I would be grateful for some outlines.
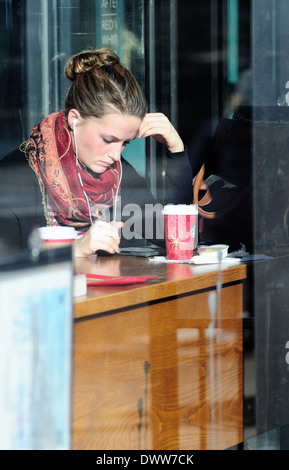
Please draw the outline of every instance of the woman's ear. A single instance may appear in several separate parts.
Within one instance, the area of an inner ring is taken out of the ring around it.
[[[81,117],[79,111],[75,109],[71,109],[68,114],[68,123],[70,128],[73,129],[74,125]]]

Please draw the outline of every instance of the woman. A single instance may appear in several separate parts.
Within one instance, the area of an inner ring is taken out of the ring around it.
[[[141,208],[144,219],[144,205],[157,203],[148,188],[146,182],[120,154],[132,139],[151,136],[165,145],[169,153],[167,174],[168,198],[165,202],[182,202],[186,200],[184,186],[190,188],[185,176],[191,174],[182,139],[167,118],[161,113],[148,113],[145,98],[135,78],[121,63],[117,55],[109,49],[100,49],[96,51],[84,51],[71,57],[66,63],[65,74],[72,83],[67,94],[64,111],[50,115],[33,128],[30,139],[0,162],[0,197],[1,223],[0,236],[10,247],[26,247],[30,231],[33,227],[41,225],[69,225],[84,233],[75,243],[75,256],[87,256],[101,249],[112,254],[120,251],[120,240],[119,233],[125,222],[115,220],[116,202],[120,197],[122,207],[131,202]],[[111,211],[106,220],[102,220],[107,207]],[[144,235],[144,228],[142,224],[140,238]],[[148,225],[153,220],[144,220]]]

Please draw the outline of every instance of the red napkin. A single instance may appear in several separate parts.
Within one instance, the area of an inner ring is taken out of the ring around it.
[[[113,285],[126,285],[130,284],[141,283],[153,278],[154,278],[158,277],[156,275],[148,276],[110,276],[95,274],[86,273],[87,283],[88,286],[99,285],[106,285],[104,286]]]

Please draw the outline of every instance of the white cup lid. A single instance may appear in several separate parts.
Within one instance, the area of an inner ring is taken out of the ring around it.
[[[39,230],[40,235],[43,240],[60,240],[75,239],[77,234],[74,227],[58,226],[48,226],[44,227],[40,227]]]
[[[193,215],[198,214],[198,206],[195,204],[188,205],[184,204],[172,205],[174,204],[169,204],[164,206],[163,211],[162,211],[164,215],[172,214],[175,215]]]

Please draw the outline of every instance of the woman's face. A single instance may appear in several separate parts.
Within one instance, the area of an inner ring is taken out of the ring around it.
[[[77,155],[79,160],[86,166],[94,172],[100,174],[104,172],[116,161],[120,160],[122,152],[127,144],[137,136],[137,132],[141,123],[141,118],[134,116],[117,113],[110,113],[105,115],[101,118],[91,117],[84,119],[78,113],[77,117],[72,113],[76,110],[70,110],[68,117],[68,121],[71,128],[73,128],[73,121],[77,118],[74,129],[74,143],[77,147]]]

